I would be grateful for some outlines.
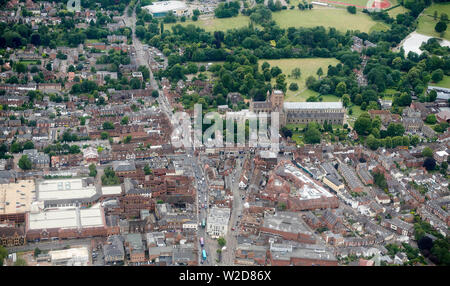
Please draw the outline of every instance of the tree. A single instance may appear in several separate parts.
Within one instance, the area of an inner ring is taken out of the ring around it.
[[[149,175],[152,174],[152,170],[150,168],[148,164],[146,164],[144,168],[144,171],[145,175]]]
[[[26,73],[27,69],[27,65],[23,63],[18,63],[14,66],[14,70],[18,73]]]
[[[32,141],[28,141],[23,145],[23,149],[25,150],[34,149],[34,145]]]
[[[298,88],[298,84],[293,82],[293,84],[292,82],[289,86],[289,90],[293,91],[297,91],[299,87]]]
[[[0,266],[3,266],[3,262],[4,260],[8,255],[8,250],[1,245],[0,246]]]
[[[425,170],[430,171],[435,170],[436,164],[436,163],[435,159],[429,157],[427,158],[426,158],[423,164],[423,166],[427,169]]]
[[[284,125],[281,129],[281,132],[285,138],[292,137],[292,131],[285,126]]]
[[[72,154],[77,154],[81,152],[80,149],[81,148],[77,145],[71,145],[69,149],[69,153]]]
[[[437,33],[441,33],[445,32],[447,28],[447,24],[445,22],[441,21],[439,22],[435,25],[435,30]]]
[[[347,87],[345,82],[339,82],[337,85],[335,91],[336,89],[336,94],[340,96],[341,96],[345,93],[347,92]]]
[[[151,95],[153,95],[151,96],[155,98],[159,97],[159,94],[157,90],[153,90]]]
[[[222,248],[223,247],[226,245],[226,241],[225,238],[221,237],[219,237],[217,241],[219,246]]]
[[[442,162],[440,169],[441,174],[445,175],[447,172],[448,168],[448,164],[445,160],[444,162]]]
[[[124,116],[121,120],[121,125],[127,125],[129,121],[129,120],[128,116]]]
[[[285,94],[286,90],[286,87],[287,85],[285,81],[286,76],[283,74],[279,74],[276,78],[276,88],[283,91]]]
[[[348,6],[347,9],[348,12],[352,14],[356,14],[356,7],[354,6]]]
[[[104,171],[104,176],[103,174],[101,178],[102,182],[102,185],[106,186],[111,185],[116,185],[120,184],[120,180],[117,176],[114,171],[111,167],[107,167]]]
[[[422,155],[423,157],[432,158],[433,156],[433,150],[429,147],[425,147],[422,151]]]
[[[319,80],[322,75],[323,75],[323,71],[321,67],[318,68],[320,69],[318,69],[316,74],[317,74],[319,78]]]
[[[130,142],[132,138],[132,137],[133,136],[129,135],[125,137],[123,141],[125,144],[131,143]]]
[[[438,69],[434,71],[433,72],[431,76],[432,81],[436,83],[442,81],[443,77],[444,77],[444,73],[442,69]]]
[[[102,126],[104,130],[110,130],[114,129],[114,124],[111,122],[108,121],[104,122]]]
[[[108,132],[104,132],[106,131],[102,132],[101,132],[100,136],[101,134],[101,139],[104,140],[108,139],[109,135]]]
[[[354,124],[355,131],[360,135],[367,135],[370,133],[371,129],[372,119],[371,121],[370,115],[366,112],[364,112],[358,117]]]
[[[437,96],[437,92],[435,90],[431,90],[428,95],[427,100],[429,102],[434,102],[436,100]]]
[[[21,144],[17,142],[15,142],[11,144],[10,148],[10,152],[13,153],[18,153],[22,151],[23,150]]]
[[[420,140],[419,136],[415,135],[411,137],[411,141],[410,142],[412,146],[417,146],[417,145],[420,141]]]
[[[97,170],[95,164],[90,164],[89,167],[89,176],[94,177],[96,177],[97,173]]]
[[[387,136],[391,136],[392,137],[397,136],[401,136],[404,134],[405,130],[405,129],[402,124],[398,123],[390,123],[388,127],[386,132]]]
[[[301,72],[300,68],[294,68],[291,73],[294,78],[297,79],[301,77]]]
[[[30,170],[32,167],[32,163],[30,159],[29,159],[27,155],[23,155],[20,159],[18,163],[19,167],[23,170]]]
[[[429,114],[426,118],[425,122],[429,124],[436,124],[437,120],[435,114]]]
[[[348,107],[350,103],[350,96],[348,94],[344,94],[342,97],[342,100],[344,107]]]
[[[305,143],[310,144],[320,143],[321,138],[321,134],[317,127],[316,128],[316,124],[309,123],[307,126],[307,130],[306,130],[304,138],[305,138]]]
[[[37,246],[34,251],[34,256],[35,258],[38,257],[39,254],[41,254],[41,251]]]
[[[379,147],[379,144],[378,140],[374,137],[375,136],[371,134],[367,137],[366,142],[367,145],[370,149],[375,150]]]

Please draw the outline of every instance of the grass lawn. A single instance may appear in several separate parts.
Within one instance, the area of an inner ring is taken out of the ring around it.
[[[384,23],[378,22],[370,28],[370,32],[378,31],[377,32],[385,31],[389,30],[389,26]]]
[[[347,109],[348,122],[350,126],[354,127],[354,123],[356,120],[360,115],[360,114],[365,111],[362,111],[360,107],[361,106],[353,105],[348,108]],[[353,111],[352,115],[348,115],[348,110],[351,108]]]
[[[427,35],[434,37],[440,37],[440,34],[434,30],[436,24],[439,20],[441,13],[445,13],[450,16],[450,3],[434,3],[425,10],[419,18],[418,22],[417,31],[419,33]],[[442,37],[445,39],[450,41],[450,31],[448,28]],[[438,11],[438,16],[437,20],[434,20],[433,15],[434,15],[434,11]]]
[[[307,10],[301,11],[297,8],[293,10],[285,10],[273,13],[273,18],[281,28],[296,27],[314,27],[319,26],[330,27],[334,27],[338,30],[344,32],[348,30],[359,30],[362,32],[368,32],[372,29],[379,30],[385,30],[389,28],[387,25],[373,20],[367,15],[360,12],[354,15],[349,13],[344,9],[315,7],[311,10]],[[208,32],[219,31],[217,30],[225,31],[231,29],[239,28],[247,26],[250,21],[248,16],[238,15],[240,16],[229,18],[222,18],[200,19],[197,21],[190,21],[165,24],[166,29],[170,29],[170,27],[176,24],[180,24],[184,26],[191,24],[204,29]]]
[[[90,43],[89,44],[95,43],[99,43],[101,42],[97,39],[87,39],[85,40],[86,44]]]
[[[399,6],[395,8],[390,10],[387,12],[389,16],[395,19],[398,14],[402,14],[407,12],[410,10],[402,6]]]
[[[230,18],[222,18],[200,19],[195,22],[191,20],[184,22],[179,22],[175,23],[165,24],[166,29],[170,29],[171,26],[178,24],[185,26],[192,24],[203,29],[207,32],[222,31],[248,26],[250,22],[249,17],[241,15]]]
[[[307,10],[301,11],[297,9],[293,10],[286,10],[273,13],[273,18],[281,28],[296,27],[317,27],[315,26],[334,27],[340,31],[345,32],[348,30],[358,30],[362,32],[369,32],[371,28],[377,24],[377,22],[373,20],[367,15],[360,12],[355,14],[351,14],[345,9],[327,8],[315,7],[311,10]]]
[[[37,60],[23,60],[19,62],[27,65],[37,65]]]
[[[434,83],[430,82],[429,85],[433,86],[437,86],[446,88],[450,88],[450,76],[447,76],[445,74],[443,80],[437,83]]]
[[[267,62],[270,64],[270,67],[277,66],[281,69],[286,76],[287,88],[293,82],[297,83],[299,87],[299,91],[290,91],[288,88],[285,101],[306,101],[307,98],[312,95],[317,95],[317,93],[313,91],[307,89],[305,84],[306,78],[312,75],[317,77],[316,73],[320,66],[325,74],[327,74],[328,66],[331,65],[335,65],[340,62],[334,58],[307,58],[303,59],[290,59],[268,60],[259,60],[259,65],[262,65],[262,63]],[[298,67],[301,71],[301,77],[296,80],[293,76],[289,77],[293,69]],[[275,83],[275,79],[273,79],[273,83]]]

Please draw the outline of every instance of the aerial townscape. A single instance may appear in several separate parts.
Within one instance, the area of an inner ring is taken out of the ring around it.
[[[190,0],[168,1],[144,0],[0,0],[0,266],[391,266],[450,266],[450,55],[449,0]]]

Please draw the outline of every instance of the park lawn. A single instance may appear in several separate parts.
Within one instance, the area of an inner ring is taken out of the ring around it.
[[[403,14],[408,12],[411,11],[403,6],[399,6],[397,7],[392,9],[387,12],[389,16],[395,19],[398,14]]]
[[[369,32],[370,30],[377,22],[373,20],[367,15],[360,12],[355,14],[351,14],[345,9],[315,7],[311,10],[306,10],[302,11],[297,9],[293,10],[285,10],[273,13],[273,18],[281,28],[297,27],[317,27],[315,26],[333,27],[342,32],[346,32],[348,30],[358,30],[361,32]]]
[[[316,73],[320,66],[325,74],[327,74],[328,66],[331,65],[335,65],[340,62],[334,58],[310,58],[296,59],[292,58],[292,59],[264,60],[259,60],[260,67],[265,61],[269,63],[271,68],[274,66],[278,66],[283,72],[286,76],[287,87],[294,82],[298,84],[299,88],[297,91],[292,91],[288,89],[286,95],[286,101],[306,101],[307,98],[312,95],[318,95],[313,91],[307,90],[305,82],[308,77],[312,75],[317,77]],[[293,69],[298,67],[301,71],[301,77],[297,79],[291,76],[290,76]],[[272,83],[275,83],[275,79],[272,79]]]
[[[365,111],[362,111],[360,107],[361,106],[353,105],[352,106],[347,108],[347,113],[346,113],[348,117],[348,122],[351,127],[354,127],[354,123],[356,120],[360,115],[360,114]],[[348,110],[351,108],[353,111],[352,115],[348,115]]]
[[[319,97],[322,98],[322,102],[334,102],[341,101],[341,98],[337,97],[339,96],[331,95],[323,95]]]
[[[85,40],[86,44],[100,43],[101,42],[97,39],[87,39]]]
[[[422,34],[440,38],[440,34],[434,30],[435,26],[439,20],[441,13],[446,13],[448,16],[450,13],[450,3],[433,3],[431,6],[424,10],[424,11],[420,16],[418,20],[417,32]],[[450,32],[448,28],[444,33],[443,38],[450,41]],[[434,15],[434,11],[438,11],[438,16],[437,20],[434,20],[433,15]]]
[[[443,80],[439,81],[441,82],[435,83],[430,82],[429,85],[433,86],[437,86],[445,88],[450,88],[450,76],[446,76],[445,74]]]
[[[390,28],[387,24],[379,22],[378,22],[370,28],[370,33],[375,31],[377,32],[386,31],[390,29]]]
[[[293,132],[291,139],[295,142],[296,142],[297,145],[304,145],[303,138],[303,134],[299,132]]]
[[[288,102],[305,102],[309,97],[314,96],[319,96],[319,93],[309,89],[304,89],[302,92],[296,91],[300,93],[297,94],[292,92],[288,90],[287,93],[289,94],[285,97],[285,101]]]
[[[22,63],[26,65],[37,65],[37,60],[23,60],[19,62]]]
[[[207,32],[222,31],[245,27],[251,22],[248,16],[238,15],[240,16],[228,18],[221,18],[199,19],[198,21],[194,21],[190,20],[185,22],[181,22],[166,24],[165,25],[169,30],[173,25],[180,24],[183,26],[188,26],[186,25],[192,24],[203,29]]]

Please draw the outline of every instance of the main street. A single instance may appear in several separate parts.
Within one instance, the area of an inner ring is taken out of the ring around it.
[[[244,202],[243,198],[245,193],[239,189],[239,181],[242,171],[242,167],[245,157],[241,159],[239,156],[236,160],[236,167],[230,175],[226,178],[228,182],[231,187],[233,198],[232,209],[228,227],[227,233],[225,237],[226,243],[226,249],[222,253],[222,264],[229,266],[233,265],[234,257],[234,252],[237,246],[237,240],[238,226],[243,209]],[[233,231],[232,229],[236,229]]]
[[[204,219],[206,222],[209,205],[208,184],[206,180],[204,172],[200,158],[194,155],[194,149],[187,149],[186,154],[182,156],[188,165],[192,166],[194,172],[196,189],[197,191],[196,206],[197,212],[198,238],[203,237],[205,242],[203,249],[205,249],[207,253],[207,258],[203,265],[214,265],[215,261],[217,242],[207,237],[206,228],[202,228],[201,223]],[[132,39],[134,50],[132,57],[136,65],[149,67],[150,60],[150,56],[148,50],[136,36],[135,34],[136,16],[136,12],[134,10],[130,17],[126,12],[123,17],[125,24],[132,29]],[[172,119],[173,109],[168,100],[159,86],[150,68],[150,85],[153,90],[157,90],[159,94],[158,99],[160,109],[167,115],[170,120]],[[198,254],[199,262],[202,260],[202,249],[197,241],[199,248]],[[203,209],[200,207],[204,205]]]

